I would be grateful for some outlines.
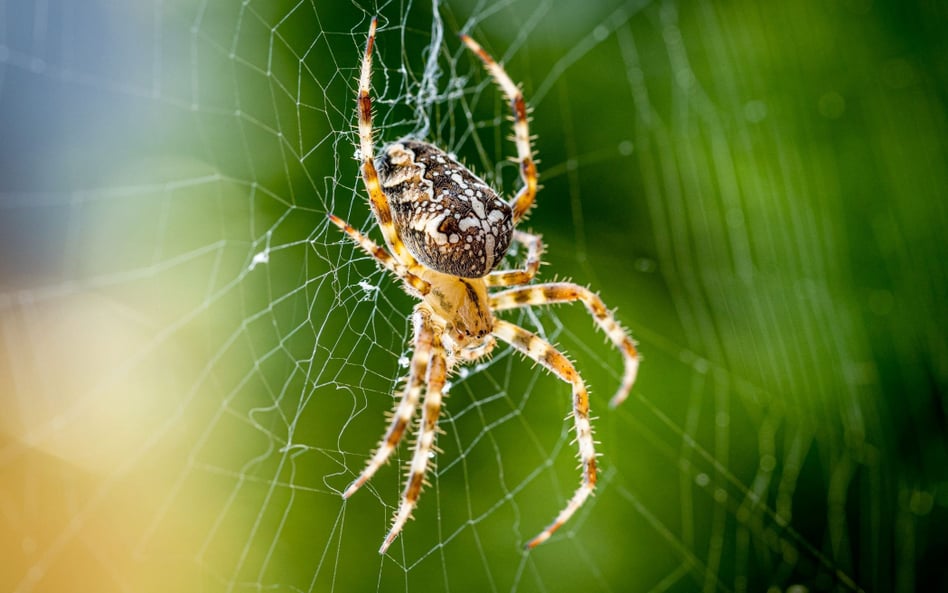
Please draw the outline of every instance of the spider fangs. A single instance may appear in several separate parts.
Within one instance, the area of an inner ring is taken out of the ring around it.
[[[423,396],[418,434],[405,487],[391,528],[379,551],[383,554],[399,534],[418,502],[434,443],[447,373],[456,365],[488,356],[499,338],[572,386],[572,414],[582,469],[581,485],[549,527],[525,544],[530,549],[545,541],[577,511],[594,489],[597,478],[597,464],[589,412],[589,397],[584,381],[568,359],[540,336],[495,316],[496,312],[519,307],[581,301],[596,323],[623,355],[624,371],[621,385],[609,405],[616,406],[626,398],[638,372],[639,358],[635,344],[597,295],[584,287],[566,282],[529,284],[539,270],[542,245],[539,235],[514,229],[533,205],[537,189],[537,175],[531,147],[526,104],[521,92],[498,63],[466,34],[460,38],[480,59],[510,103],[522,188],[506,203],[490,187],[444,151],[420,140],[406,139],[386,145],[376,158],[372,137],[371,60],[377,21],[371,20],[359,81],[358,110],[362,178],[387,248],[383,248],[333,214],[328,218],[387,270],[401,278],[408,293],[420,299],[411,316],[413,352],[407,380],[385,435],[360,475],[342,494],[347,499],[373,476],[388,459],[404,435]],[[513,240],[527,247],[526,261],[522,269],[495,270]],[[493,287],[509,287],[490,293]]]

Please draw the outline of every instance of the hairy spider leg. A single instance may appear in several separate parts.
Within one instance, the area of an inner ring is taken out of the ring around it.
[[[598,326],[621,352],[625,362],[623,378],[618,390],[610,401],[610,406],[614,407],[622,403],[627,397],[635,381],[639,367],[640,357],[634,342],[609,311],[599,296],[586,288],[572,283],[559,282],[509,289],[490,296],[490,306],[493,311],[498,311],[532,305],[543,305],[581,301],[585,304]]]
[[[429,328],[432,338],[430,362],[428,367],[427,384],[418,436],[408,473],[407,480],[399,508],[395,514],[392,526],[379,550],[379,554],[384,554],[403,528],[416,505],[425,480],[430,454],[433,449],[442,402],[442,391],[446,381],[447,371],[446,359],[439,329]]]
[[[595,488],[597,477],[597,467],[593,436],[589,413],[589,396],[583,380],[570,361],[550,344],[538,336],[514,324],[498,319],[494,322],[494,335],[511,345],[529,358],[545,367],[560,379],[571,384],[573,400],[573,416],[582,470],[582,482],[566,506],[546,529],[527,543],[526,548],[533,548],[547,540],[558,529],[579,509]]]
[[[431,289],[430,284],[410,271],[408,266],[401,263],[383,248],[338,217],[332,214],[328,214],[330,221],[348,235],[361,249],[374,258],[386,269],[400,277],[403,281],[417,292],[419,297],[429,293]],[[415,266],[416,270],[421,266]]]
[[[541,236],[520,230],[514,232],[513,239],[527,247],[527,254],[524,269],[491,271],[484,279],[489,287],[510,286],[525,284],[531,281],[538,272],[541,262],[543,247]]]
[[[483,343],[475,347],[459,349],[455,349],[453,353],[454,360],[464,362],[474,362],[490,354],[496,346],[496,340],[492,335],[488,335],[484,339]]]
[[[414,350],[410,365],[410,370],[406,385],[396,406],[388,429],[375,452],[357,479],[351,483],[343,493],[343,498],[348,498],[369,481],[379,468],[385,464],[401,440],[416,410],[432,353],[434,341],[434,334],[431,328],[429,311],[419,305],[412,316],[414,337]]]
[[[513,221],[515,225],[527,214],[534,202],[538,186],[537,171],[533,156],[526,104],[521,90],[511,79],[505,71],[479,44],[466,34],[462,34],[461,39],[483,62],[487,70],[504,93],[510,103],[514,120],[513,127],[521,178],[524,185],[510,203],[513,213]]]
[[[362,162],[362,177],[369,196],[372,210],[378,222],[386,244],[397,259],[410,268],[417,266],[417,262],[402,241],[393,222],[392,214],[386,195],[382,189],[374,163],[374,156],[372,112],[372,102],[370,94],[372,67],[372,53],[377,25],[377,17],[373,17],[369,31],[359,81],[359,92],[357,101],[359,120],[360,150]]]

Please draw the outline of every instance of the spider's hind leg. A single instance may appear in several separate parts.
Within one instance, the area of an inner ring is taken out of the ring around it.
[[[343,493],[343,498],[348,498],[370,479],[382,465],[384,465],[401,440],[417,406],[432,350],[434,337],[430,325],[429,313],[421,308],[417,308],[412,317],[414,332],[414,350],[410,365],[409,375],[406,386],[396,407],[389,427],[373,455],[357,479],[351,483]]]
[[[447,377],[447,363],[439,331],[432,328],[432,343],[430,361],[428,365],[427,384],[418,436],[408,473],[408,476],[399,507],[395,515],[392,526],[379,551],[383,555],[403,528],[417,504],[428,468],[430,454],[434,449],[434,443],[437,431],[437,424],[442,404],[442,393]]]
[[[525,216],[533,204],[538,187],[537,171],[533,156],[528,120],[528,112],[522,92],[505,71],[480,45],[467,35],[462,34],[461,39],[482,61],[485,67],[503,92],[510,103],[514,119],[514,139],[517,149],[517,160],[519,164],[521,177],[524,185],[510,203],[513,213],[513,220],[515,225]]]

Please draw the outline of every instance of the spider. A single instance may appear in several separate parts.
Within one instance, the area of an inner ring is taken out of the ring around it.
[[[529,549],[543,543],[578,510],[596,486],[597,466],[587,390],[583,380],[567,357],[540,336],[493,315],[499,311],[528,306],[581,301],[624,357],[624,376],[610,406],[618,405],[627,397],[637,374],[640,359],[634,342],[613,317],[598,296],[586,288],[569,282],[529,284],[538,272],[543,246],[539,235],[514,229],[532,207],[538,187],[525,102],[521,91],[497,62],[469,36],[461,35],[462,42],[478,56],[511,105],[517,157],[523,186],[509,202],[500,198],[486,183],[440,148],[417,139],[405,138],[385,145],[377,157],[374,150],[370,86],[372,54],[378,19],[372,18],[361,66],[357,103],[362,179],[388,250],[331,213],[328,218],[383,267],[403,280],[406,292],[420,300],[411,314],[413,351],[406,383],[380,444],[357,479],[341,494],[348,499],[385,463],[400,442],[424,393],[418,434],[404,490],[391,527],[379,550],[383,555],[401,531],[418,502],[434,446],[446,378],[456,364],[474,361],[490,354],[499,338],[549,371],[572,387],[572,413],[582,471],[581,484],[553,522],[525,545]],[[525,246],[527,252],[523,269],[495,270],[513,240]],[[493,287],[509,287],[490,293]]]

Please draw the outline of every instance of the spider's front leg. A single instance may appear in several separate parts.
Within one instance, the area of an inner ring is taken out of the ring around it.
[[[639,355],[634,342],[628,334],[619,324],[608,310],[600,297],[587,288],[567,282],[541,284],[510,289],[491,295],[490,306],[493,311],[497,311],[532,305],[544,305],[580,301],[584,303],[596,322],[622,354],[625,362],[623,378],[619,388],[610,401],[610,407],[616,407],[626,399],[635,381],[639,366]]]
[[[531,359],[545,367],[558,377],[572,386],[573,404],[573,415],[582,470],[582,482],[567,505],[545,530],[527,543],[526,548],[533,548],[547,540],[558,529],[578,510],[593,491],[597,480],[597,465],[589,413],[589,396],[583,380],[570,361],[550,344],[538,336],[520,327],[506,321],[495,319],[493,333]]]
[[[394,223],[388,199],[382,188],[374,162],[375,156],[374,145],[372,136],[373,132],[371,88],[372,56],[377,26],[377,17],[372,17],[359,77],[359,90],[357,98],[358,122],[363,182],[369,195],[371,208],[378,222],[386,243],[391,251],[400,262],[410,267],[418,265],[399,236]]]
[[[338,217],[332,214],[328,214],[330,221],[344,232],[364,251],[386,269],[403,279],[405,283],[416,291],[419,298],[427,294],[431,288],[430,284],[416,275],[410,270],[418,267],[417,265],[412,268],[403,264],[383,248]]]
[[[430,359],[427,376],[427,386],[417,440],[399,508],[395,515],[393,524],[378,553],[384,554],[403,528],[416,505],[425,480],[430,455],[433,449],[442,402],[442,393],[447,377],[447,365],[439,328],[432,326],[429,321],[428,329],[431,333],[432,339]]]
[[[513,240],[527,247],[527,254],[524,269],[491,271],[484,279],[489,287],[510,286],[525,284],[531,281],[539,271],[543,246],[540,235],[518,230],[513,232]]]

